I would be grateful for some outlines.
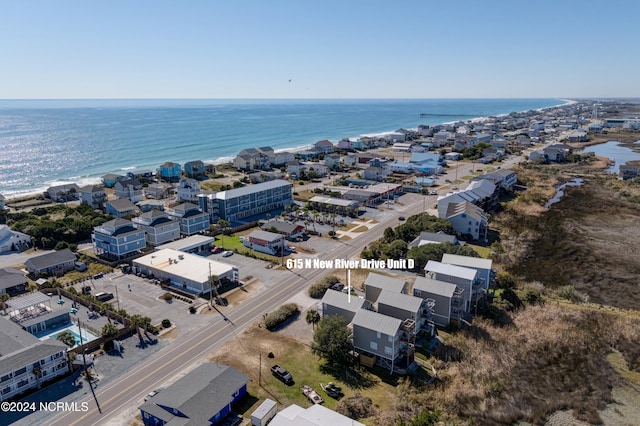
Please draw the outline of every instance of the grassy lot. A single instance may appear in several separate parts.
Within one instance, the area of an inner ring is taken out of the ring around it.
[[[352,232],[361,233],[359,232],[364,232],[368,231],[369,228],[363,225],[361,225],[351,230]]]
[[[226,345],[211,357],[211,361],[231,365],[249,376],[252,380],[248,386],[249,394],[258,398],[246,407],[245,417],[249,417],[250,413],[266,398],[270,398],[283,405],[297,404],[308,408],[311,404],[301,392],[300,387],[305,384],[311,386],[324,398],[326,407],[335,410],[339,402],[325,394],[320,385],[333,382],[342,387],[346,398],[357,393],[371,398],[375,406],[380,410],[388,410],[395,393],[396,376],[390,376],[387,371],[375,371],[376,375],[366,370],[358,374],[346,377],[341,380],[324,371],[322,364],[318,357],[312,354],[309,347],[287,336],[256,327],[248,330]],[[291,373],[296,383],[292,386],[287,386],[270,374],[270,367],[275,364],[279,364]],[[262,356],[262,374],[260,375],[260,352]],[[269,351],[274,354],[274,358],[268,358]],[[371,425],[372,419],[362,421]]]
[[[84,279],[87,279],[100,272],[105,273],[111,272],[114,269],[103,264],[92,262],[87,263],[88,269],[83,272],[75,271],[70,271],[60,278],[56,279],[61,283],[65,284],[77,281]]]
[[[252,257],[274,263],[279,264],[282,258],[255,251],[243,245],[239,235],[226,235],[224,236],[218,235],[215,241],[215,245],[223,247],[226,250],[234,251],[240,254]]]
[[[471,248],[475,251],[483,258],[489,258],[489,257],[491,253],[491,249],[488,247],[470,244],[467,243],[466,245]]]

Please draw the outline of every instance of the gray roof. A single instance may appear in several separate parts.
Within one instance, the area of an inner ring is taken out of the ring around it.
[[[64,249],[48,253],[40,256],[34,257],[26,261],[25,263],[27,266],[31,265],[35,270],[40,270],[55,266],[72,261],[76,261],[76,256],[70,249],[66,248]]]
[[[16,269],[12,268],[4,268],[0,270],[0,288],[5,290],[12,287],[27,283],[27,280],[24,274],[20,271]]]
[[[365,286],[374,287],[389,290],[401,294],[406,285],[406,281],[396,278],[390,277],[383,275],[371,272],[367,277],[365,282]]]
[[[261,183],[253,185],[248,185],[244,187],[229,190],[216,193],[216,198],[226,200],[252,194],[258,192],[286,186],[292,187],[291,183],[287,181],[279,179]]]
[[[339,206],[342,207],[347,207],[357,205],[357,201],[338,198],[332,197],[318,196],[314,196],[308,201],[315,203],[319,203]]]
[[[448,276],[461,278],[467,280],[471,280],[475,279],[478,273],[476,269],[468,268],[466,267],[443,263],[431,260],[430,259],[424,269],[424,270],[428,272],[433,272],[444,275]]]
[[[452,298],[456,289],[456,285],[446,282],[423,277],[418,276],[413,286],[413,291],[418,290],[422,292],[426,292]]]
[[[300,227],[304,228],[304,226],[294,223],[282,222],[273,220],[264,223],[260,226],[264,230],[268,230],[273,227],[280,232],[289,233],[287,234],[293,233],[296,229]]]
[[[456,265],[470,268],[490,270],[492,267],[492,260],[484,258],[474,257],[459,255],[444,253],[442,259],[442,263]]]
[[[328,289],[322,299],[322,303],[341,309],[355,313],[363,307],[367,303],[365,299],[355,296],[351,295],[351,297],[347,294],[342,292]]]
[[[22,296],[11,299],[7,301],[7,305],[14,310],[20,310],[43,303],[49,304],[51,297],[44,294],[40,292],[34,292]]]
[[[0,375],[4,375],[34,363],[51,355],[67,349],[65,344],[55,339],[48,339],[41,341],[34,336],[25,331],[19,326],[8,320],[0,319]]]
[[[248,236],[249,237],[271,242],[277,241],[283,238],[281,234],[264,231],[260,230],[256,230],[251,232]]]
[[[388,335],[395,336],[397,333],[401,325],[401,320],[388,316],[364,309],[362,309],[357,312],[352,321],[352,325],[367,329],[382,333]]]
[[[142,405],[140,409],[171,424],[196,425],[209,424],[209,419],[219,412],[234,399],[232,394],[250,381],[248,377],[231,367],[225,365],[206,363],[201,365],[158,394]],[[187,419],[179,417],[160,407],[160,405],[170,408],[176,408],[187,416]]]
[[[419,236],[411,242],[408,246],[410,248],[419,246],[430,243],[440,243],[449,242],[453,244],[458,244],[458,240],[455,236],[446,234],[442,230],[437,233],[427,232],[421,232]]]
[[[415,313],[419,311],[424,299],[401,293],[397,293],[386,290],[382,290],[377,300],[378,305],[382,304]]]
[[[119,199],[111,200],[106,202],[112,207],[112,208],[119,212],[126,211],[134,210],[137,208],[136,207],[129,199],[125,198],[121,198]]]

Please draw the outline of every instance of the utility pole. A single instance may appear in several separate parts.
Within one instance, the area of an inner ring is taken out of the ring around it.
[[[261,368],[262,360],[261,351],[259,354],[259,386],[261,386]]]

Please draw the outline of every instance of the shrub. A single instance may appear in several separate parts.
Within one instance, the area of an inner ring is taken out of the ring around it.
[[[161,323],[163,328],[170,328],[171,326],[171,321],[168,319],[163,319]]]
[[[308,293],[311,298],[321,299],[329,288],[333,285],[339,282],[339,279],[335,276],[328,276],[315,283],[309,288]]]
[[[273,352],[269,352],[268,354],[268,358],[274,358],[275,356]]]
[[[299,309],[296,304],[290,303],[292,304],[287,304],[280,307],[277,310],[266,315],[264,322],[267,329],[272,330],[283,323],[290,318],[294,316],[299,313]]]
[[[338,404],[336,411],[339,413],[356,420],[359,419],[369,417],[375,413],[375,409],[370,398],[362,396],[358,392],[355,396],[346,398]]]
[[[189,308],[189,312],[192,314],[195,314],[196,312],[196,308],[194,306],[190,306]]]
[[[167,292],[160,297],[160,298],[168,302],[172,300],[173,299],[173,295],[171,293]]]

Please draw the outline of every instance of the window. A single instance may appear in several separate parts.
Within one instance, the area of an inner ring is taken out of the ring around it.
[[[3,389],[2,388],[1,394],[4,395],[10,392],[12,387],[8,386]]]
[[[375,350],[377,350],[377,343],[375,342],[370,342],[370,349]]]
[[[10,373],[5,375],[0,378],[0,383],[3,382],[7,381],[8,380],[12,377],[12,374]]]
[[[24,379],[20,381],[19,381],[17,385],[18,388],[22,387],[28,384],[28,379]]]
[[[376,335],[377,339],[381,339],[381,332],[377,332]]]
[[[26,371],[26,367],[24,367],[14,372],[14,377],[18,376],[25,373]]]
[[[385,350],[384,348],[385,354],[390,355],[394,354],[393,353],[393,351],[391,347],[385,346]]]

